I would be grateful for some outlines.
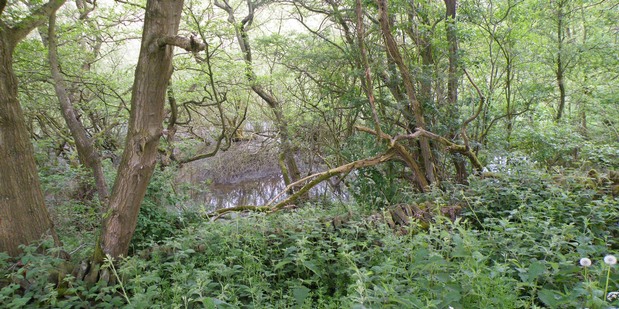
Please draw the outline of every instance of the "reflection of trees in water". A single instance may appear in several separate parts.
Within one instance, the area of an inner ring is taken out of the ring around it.
[[[204,203],[216,209],[236,206],[241,205],[263,205],[278,194],[284,187],[283,180],[279,177],[273,177],[255,181],[247,181],[234,184],[214,184],[210,186],[208,191],[203,195]]]
[[[196,192],[192,194],[192,198],[196,204],[204,204],[207,208],[216,209],[225,208],[243,205],[264,205],[285,189],[285,185],[283,180],[280,176],[261,179],[254,181],[247,181],[231,184],[211,184],[205,192]],[[327,183],[323,183],[310,190],[310,197],[325,197],[336,198],[341,193],[333,193],[333,191]],[[340,197],[346,198],[344,195]]]

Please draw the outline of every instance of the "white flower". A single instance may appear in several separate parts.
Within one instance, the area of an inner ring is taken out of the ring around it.
[[[604,257],[604,262],[607,264],[612,266],[613,265],[617,264],[617,258],[615,256],[611,255],[608,255]]]
[[[581,258],[579,262],[581,266],[586,267],[588,267],[592,265],[592,261],[588,258]]]
[[[612,301],[611,302],[617,299],[618,297],[619,299],[619,292],[609,292],[607,296],[608,301]]]

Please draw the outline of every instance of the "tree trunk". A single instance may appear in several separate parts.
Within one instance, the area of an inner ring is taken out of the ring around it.
[[[0,252],[7,252],[10,256],[20,254],[19,245],[26,244],[39,239],[46,234],[50,234],[58,245],[59,241],[45,205],[34,158],[34,151],[29,139],[29,135],[22,110],[18,100],[18,83],[12,67],[12,54],[18,42],[24,38],[35,28],[44,22],[46,17],[62,6],[64,0],[51,1],[32,11],[31,15],[16,23],[11,28],[6,24],[4,18],[0,19],[0,174]],[[4,11],[6,1],[0,1],[0,18]]]
[[[388,13],[387,0],[375,0],[378,6],[379,16],[379,21],[384,39],[388,55],[396,64],[402,76],[403,81],[408,98],[410,107],[413,113],[416,127],[424,130],[426,126],[423,112],[423,108],[417,99],[414,85],[411,76],[410,71],[404,61],[402,55],[392,34],[388,18]],[[435,176],[433,158],[429,141],[425,136],[419,137],[423,165],[425,172],[425,176],[430,184],[435,183],[437,180]]]
[[[100,248],[95,254],[95,261],[101,260],[103,254],[108,254],[115,258],[127,254],[132,236],[135,230],[140,206],[156,164],[158,143],[163,129],[164,110],[166,91],[172,71],[173,46],[166,44],[178,31],[184,0],[147,0],[140,53],[135,73],[131,103],[131,110],[124,152],[110,199],[109,207],[102,229]]]
[[[92,171],[101,204],[105,207],[107,204],[109,194],[99,154],[96,149],[86,130],[81,122],[78,118],[77,113],[67,92],[60,70],[57,51],[57,41],[55,35],[55,14],[51,14],[49,21],[47,40],[49,61],[56,94],[60,103],[62,115],[75,142],[79,158],[81,164]]]
[[[564,70],[561,57],[561,54],[558,54],[557,61],[557,71],[556,73],[557,83],[559,90],[559,103],[557,111],[556,121],[559,121],[562,117],[565,109],[566,99],[566,92],[564,78]]]
[[[444,0],[446,8],[446,30],[449,47],[449,58],[448,81],[448,86],[447,103],[455,109],[455,105],[457,101],[458,89],[457,62],[457,54],[458,50],[456,26],[456,0]]]
[[[566,68],[562,55],[564,52],[564,42],[565,38],[564,29],[564,21],[565,15],[564,10],[565,2],[559,0],[557,11],[557,46],[556,71],[556,78],[557,84],[559,91],[559,104],[557,110],[556,121],[558,122],[562,117],[564,112],[566,100],[566,91],[565,86],[564,75]]]
[[[458,62],[458,47],[456,23],[456,14],[457,0],[444,0],[446,9],[446,31],[449,48],[449,63],[448,74],[447,97],[447,108],[450,118],[454,118],[451,123],[456,123],[457,119],[456,110],[457,110],[458,90],[458,85],[459,79],[457,74]],[[459,154],[452,154],[451,157],[456,173],[456,183],[466,183],[468,176],[465,162]],[[450,125],[450,133],[453,137],[457,136],[456,128],[452,125]]]

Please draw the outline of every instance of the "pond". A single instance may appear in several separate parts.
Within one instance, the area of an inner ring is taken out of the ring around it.
[[[277,154],[272,151],[256,151],[250,143],[236,145],[231,151],[219,153],[214,157],[192,162],[181,167],[176,180],[177,188],[185,188],[184,192],[189,199],[188,204],[190,208],[197,208],[207,211],[238,206],[252,205],[263,206],[285,190],[285,184],[277,163]],[[310,190],[310,198],[326,198],[330,200],[348,200],[348,195],[343,190],[329,182],[323,182]],[[300,163],[300,167],[305,177],[310,172],[308,166]],[[285,193],[279,199],[286,198]],[[314,168],[312,172],[319,172]]]

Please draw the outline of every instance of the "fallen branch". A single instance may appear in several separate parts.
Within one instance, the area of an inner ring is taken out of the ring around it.
[[[288,185],[284,190],[266,204],[268,206],[272,204],[286,192],[295,187],[299,186],[304,183],[307,182],[302,188],[287,198],[271,207],[274,211],[292,203],[305,194],[312,188],[324,181],[334,176],[344,173],[348,173],[356,169],[372,166],[391,160],[395,156],[394,152],[390,150],[380,155],[371,158],[359,160],[319,173],[313,174]]]
[[[265,206],[254,206],[242,205],[244,206],[239,206],[219,209],[211,212],[206,215],[208,218],[213,217],[211,220],[215,221],[224,215],[231,212],[253,211],[256,212],[268,212],[272,211],[271,207]]]
[[[322,182],[334,176],[345,173],[349,173],[354,170],[375,165],[389,161],[397,157],[406,163],[414,172],[419,187],[422,192],[426,191],[429,185],[420,168],[407,148],[398,142],[399,140],[410,139],[416,139],[423,136],[436,141],[446,146],[448,151],[460,153],[468,157],[476,170],[481,171],[482,165],[470,148],[465,145],[457,144],[443,137],[418,127],[413,134],[391,136],[383,132],[376,132],[375,130],[362,126],[354,126],[357,130],[371,134],[390,142],[390,149],[386,152],[371,158],[359,160],[318,173],[310,175],[290,184],[264,206],[240,206],[216,210],[208,216],[215,215],[213,221],[230,212],[245,211],[253,211],[270,213],[281,209],[288,205],[292,204],[300,197],[304,195],[311,189]],[[273,205],[284,194],[294,188],[302,186],[299,190],[285,199]]]
[[[272,199],[264,206],[240,206],[215,210],[206,216],[211,217],[213,221],[218,219],[224,215],[231,212],[238,212],[247,211],[271,213],[282,209],[289,205],[293,204],[298,198],[304,195],[311,189],[320,183],[334,176],[350,173],[352,171],[361,168],[373,166],[393,159],[397,153],[393,149],[371,158],[359,160],[340,166],[328,170],[320,173],[313,174],[288,185],[282,192]],[[302,188],[290,196],[274,205],[271,205],[284,194],[290,191],[293,187],[297,187],[303,185]]]

